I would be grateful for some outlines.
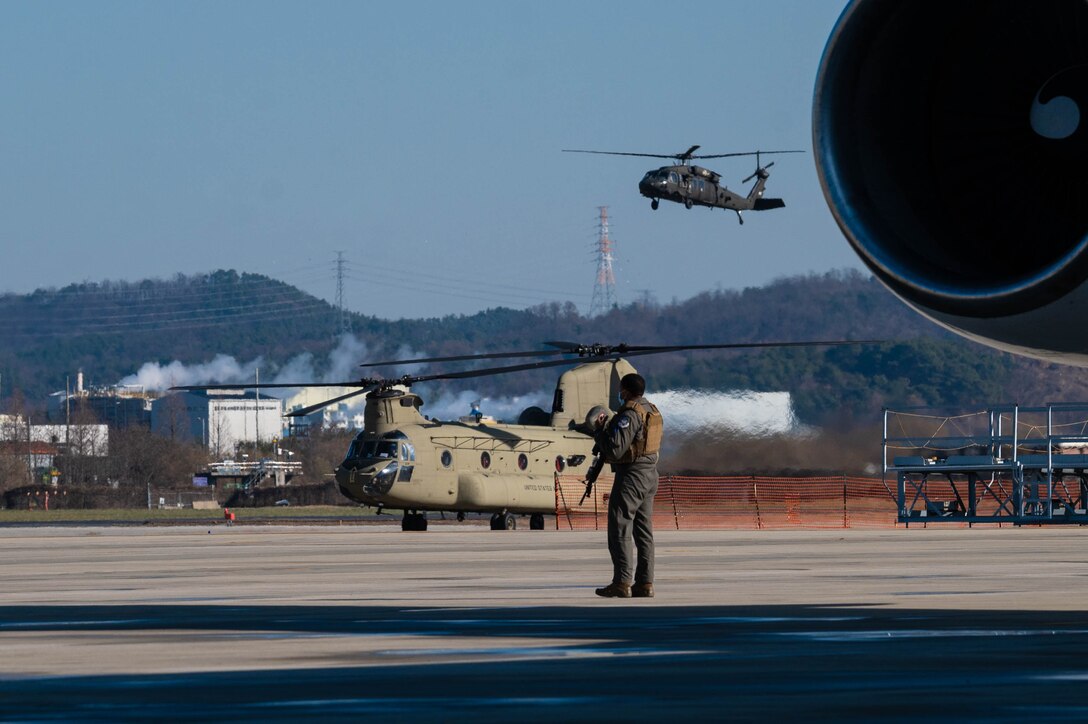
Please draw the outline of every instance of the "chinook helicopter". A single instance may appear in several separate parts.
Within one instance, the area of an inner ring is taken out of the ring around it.
[[[651,209],[657,210],[661,199],[683,204],[689,210],[695,205],[736,211],[740,224],[744,223],[742,212],[747,210],[760,211],[785,207],[785,201],[780,198],[763,198],[765,187],[773,162],[763,167],[760,162],[761,155],[792,153],[803,153],[799,150],[738,152],[722,154],[693,155],[701,146],[693,145],[687,150],[678,154],[657,154],[567,149],[562,152],[675,159],[679,164],[648,171],[639,183],[639,190],[642,195],[651,199]],[[758,179],[746,196],[732,191],[719,183],[722,175],[711,170],[691,164],[690,160],[749,156],[756,156],[756,170],[741,182],[746,183],[754,178]]]
[[[544,529],[546,515],[556,511],[554,474],[588,471],[594,440],[584,421],[591,407],[602,404],[616,411],[620,378],[636,370],[625,357],[693,350],[846,345],[864,343],[853,341],[813,341],[661,346],[608,345],[549,342],[554,349],[413,359],[368,363],[361,367],[551,356],[564,357],[499,367],[387,379],[363,378],[347,382],[261,384],[260,389],[314,387],[356,388],[350,392],[288,413],[287,417],[303,417],[332,404],[365,394],[364,425],[334,473],[341,494],[359,504],[403,510],[402,531],[426,531],[426,511],[455,512],[462,521],[466,512],[491,513],[491,530],[516,529],[518,515],[528,515],[531,529]],[[454,421],[431,419],[420,413],[425,401],[409,387],[420,382],[469,378],[563,365],[577,365],[559,376],[550,412],[534,406],[522,412],[516,424],[499,423],[477,412]],[[257,387],[248,383],[172,387],[176,390],[240,389]]]

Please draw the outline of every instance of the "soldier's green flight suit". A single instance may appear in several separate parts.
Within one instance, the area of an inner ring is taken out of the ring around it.
[[[629,463],[612,462],[623,458],[642,429],[642,420],[637,411],[631,408],[645,402],[643,397],[629,401],[621,411],[614,416],[596,437],[605,461],[610,463],[615,476],[608,507],[608,547],[614,568],[613,583],[652,583],[654,579],[654,546],[652,524],[653,500],[658,488],[657,452],[641,456]],[[637,549],[637,566],[634,555]]]

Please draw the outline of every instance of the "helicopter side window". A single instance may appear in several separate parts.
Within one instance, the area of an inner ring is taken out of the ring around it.
[[[415,460],[414,447],[411,443],[405,442],[401,444],[401,459],[407,462],[411,462]]]
[[[679,178],[676,172],[670,172],[668,176],[669,183],[678,184],[679,182]]]

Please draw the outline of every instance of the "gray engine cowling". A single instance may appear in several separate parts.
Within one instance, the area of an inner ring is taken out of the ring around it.
[[[897,295],[930,318],[966,336],[1002,349],[1088,367],[1088,0],[856,0],[848,5],[827,43],[816,83],[813,113],[814,151],[824,194],[842,231],[869,268]]]

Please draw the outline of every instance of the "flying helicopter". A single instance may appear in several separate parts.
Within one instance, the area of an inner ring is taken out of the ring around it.
[[[571,149],[563,149],[563,152],[675,159],[677,164],[648,171],[639,183],[639,190],[642,195],[651,199],[651,209],[657,210],[661,199],[683,204],[689,210],[695,205],[736,211],[739,223],[744,224],[742,211],[761,211],[785,207],[785,201],[780,198],[764,198],[764,192],[770,169],[774,164],[761,165],[760,156],[765,155],[804,152],[800,150],[759,151],[701,155],[693,154],[702,146],[694,145],[685,151],[677,154],[658,154]],[[705,159],[735,157],[756,156],[756,170],[741,182],[746,183],[756,177],[756,182],[745,196],[733,191],[720,183],[721,174],[689,162],[694,159]]]
[[[563,357],[497,367],[385,379],[371,378],[325,383],[277,383],[260,385],[260,389],[314,387],[354,388],[351,392],[290,412],[287,417],[303,417],[332,404],[365,394],[364,422],[334,474],[341,494],[359,504],[403,510],[402,531],[426,531],[426,511],[455,512],[462,521],[466,512],[491,513],[491,530],[516,529],[518,515],[529,515],[530,529],[544,529],[544,515],[556,512],[554,474],[584,472],[589,466],[594,440],[583,422],[592,406],[603,405],[617,411],[620,378],[636,370],[626,357],[692,350],[743,349],[861,344],[865,341],[810,341],[660,346],[613,345],[548,342],[549,349],[372,362],[361,367],[556,356]],[[550,412],[534,406],[523,411],[515,424],[498,423],[474,409],[471,414],[454,421],[431,419],[420,413],[425,401],[410,389],[415,383],[489,376],[546,367],[577,365],[559,376]],[[243,389],[257,387],[249,383],[172,387],[176,390]]]

